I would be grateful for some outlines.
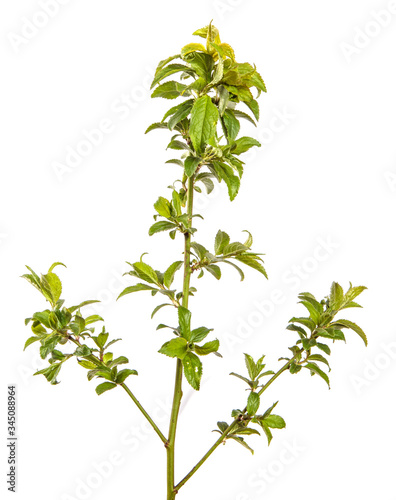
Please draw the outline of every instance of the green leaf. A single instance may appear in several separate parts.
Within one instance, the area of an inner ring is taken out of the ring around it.
[[[310,318],[296,317],[294,317],[289,320],[289,323],[293,323],[294,322],[299,323],[305,326],[311,330],[312,331],[315,329],[316,325]]]
[[[202,364],[199,358],[193,352],[188,352],[184,357],[182,361],[183,365],[184,371],[185,376],[189,384],[196,390],[200,390],[200,383],[202,376]]]
[[[234,110],[226,109],[224,113],[222,118],[226,129],[227,134],[226,134],[229,141],[231,142],[235,140],[240,130],[240,123],[236,117],[236,114]]]
[[[331,324],[331,326],[336,327],[345,327],[350,329],[357,333],[362,339],[367,347],[368,342],[365,334],[361,328],[356,324],[351,321],[343,319],[340,320],[335,321],[337,322]]]
[[[261,147],[261,145],[256,139],[249,137],[245,136],[240,138],[235,141],[235,145],[232,149],[232,153],[235,155],[238,155],[243,153],[249,150],[251,147],[256,146]]]
[[[317,344],[316,344],[318,348],[325,352],[326,354],[330,355],[331,353],[331,351],[329,347],[325,344],[317,342]]]
[[[158,71],[154,78],[150,88],[151,89],[162,80],[167,77],[175,73],[183,71],[191,71],[189,67],[188,66],[176,63],[177,64],[171,64],[165,67]]]
[[[104,320],[101,316],[97,315],[92,315],[86,318],[85,319],[85,325],[88,325],[95,322],[100,321],[104,321]]]
[[[167,231],[171,229],[173,229],[177,227],[177,225],[168,221],[161,221],[154,223],[149,229],[149,235],[151,236],[158,232]]]
[[[75,356],[82,357],[86,357],[91,355],[92,354],[92,350],[86,345],[80,345],[82,346],[78,346],[74,353]]]
[[[202,44],[196,43],[190,43],[182,48],[181,53],[182,58],[183,58],[188,54],[192,52],[199,51],[204,52],[205,54],[206,50],[205,48]]]
[[[157,122],[152,124],[146,129],[145,134],[146,134],[151,131],[157,129],[167,129],[168,127],[167,123],[159,122]]]
[[[100,349],[103,349],[106,344],[107,340],[109,336],[109,333],[105,332],[103,327],[103,331],[98,335],[96,339],[94,337],[94,340],[97,345]]]
[[[221,277],[221,271],[220,267],[214,264],[212,264],[205,267],[205,269],[217,279],[219,280]]]
[[[251,387],[251,381],[245,377],[234,372],[231,372],[230,375],[234,376],[244,381],[245,382]]]
[[[158,352],[167,356],[172,357],[176,357],[180,359],[183,359],[187,352],[187,340],[181,337],[177,337],[165,343],[161,347]]]
[[[180,333],[183,338],[187,340],[191,340],[191,312],[186,308],[182,306],[181,306],[179,307],[178,308],[178,317],[179,321]]]
[[[50,294],[52,298],[52,302],[54,306],[59,299],[61,295],[62,291],[62,286],[61,282],[59,278],[55,273],[50,272],[48,273],[42,277],[43,286],[46,286],[46,283],[48,283],[49,287]]]
[[[254,450],[245,442],[243,438],[238,436],[232,435],[227,439],[232,439],[234,440],[243,446],[247,449],[253,454],[254,454]]]
[[[68,308],[68,310],[72,313],[77,310],[83,307],[91,304],[100,302],[100,300],[88,300],[83,302],[78,305]]]
[[[344,297],[343,290],[341,286],[337,283],[333,282],[331,286],[330,297],[330,305],[332,309],[338,309],[341,307]]]
[[[245,353],[244,355],[245,359],[245,364],[249,374],[249,375],[252,381],[253,380],[255,379],[257,374],[256,371],[256,364],[253,359],[250,355]]]
[[[60,265],[66,268],[67,266],[61,262],[57,262],[53,263],[50,267],[48,271],[48,273],[51,273],[55,267],[59,266]]]
[[[193,342],[199,342],[206,338],[206,336],[214,329],[209,329],[205,327],[200,327],[191,331],[190,341]]]
[[[329,378],[326,373],[322,371],[316,363],[308,363],[303,367],[309,369],[311,372],[311,374],[315,374],[314,373],[320,376],[327,384],[330,390],[330,385]]]
[[[211,97],[204,95],[196,100],[193,106],[191,113],[190,130],[189,128],[190,135],[194,148],[199,154],[203,152],[207,143],[215,134],[218,117],[218,109],[212,102]]]
[[[260,435],[260,432],[255,429],[247,427],[242,427],[240,428],[235,430],[230,436],[235,435],[251,435],[253,434]]]
[[[111,382],[104,382],[96,387],[96,389],[95,389],[97,394],[100,395],[109,390],[113,389],[118,386],[117,385]]]
[[[308,357],[308,361],[317,361],[321,362],[325,364],[329,367],[329,372],[330,370],[330,366],[328,360],[321,355],[319,354],[313,354]]]
[[[97,369],[97,365],[89,361],[82,359],[83,360],[79,360],[78,363],[80,365],[86,369],[90,370]]]
[[[275,415],[271,414],[264,419],[264,422],[271,428],[282,429],[286,427],[286,424],[283,418],[277,415]]]
[[[188,150],[190,149],[186,143],[176,140],[170,140],[172,141],[168,144],[166,149],[181,150]]]
[[[112,367],[117,366],[121,364],[125,364],[129,362],[128,358],[127,358],[124,356],[120,356],[115,359],[108,364],[109,368],[114,368]]]
[[[218,162],[213,162],[213,166],[219,177],[224,180],[227,186],[230,199],[232,201],[234,200],[238,193],[240,185],[240,181],[238,177],[233,174],[233,169],[224,163]]]
[[[268,445],[270,445],[271,442],[273,437],[271,432],[268,426],[265,421],[266,420],[259,420],[259,423],[263,430],[266,436],[268,441]]]
[[[118,384],[124,383],[125,380],[131,375],[138,375],[138,373],[136,370],[128,369],[123,369],[125,370],[121,370],[117,375],[116,382]]]
[[[201,346],[195,345],[195,352],[199,355],[207,355],[214,352],[217,352],[219,348],[219,342],[217,339],[212,341],[208,342]]]
[[[49,316],[50,312],[48,309],[42,312],[37,312],[33,314],[33,319],[38,321],[48,328],[51,328],[49,320]]]
[[[199,92],[207,85],[211,82],[212,78],[212,73],[214,66],[214,61],[213,57],[209,54],[200,52],[194,52],[185,56],[185,61],[188,62],[191,67],[199,77],[190,87],[193,88]]]
[[[133,264],[132,266],[139,278],[147,282],[152,283],[158,285],[160,284],[156,273],[152,267],[145,263],[140,261]]]
[[[161,71],[164,66],[165,66],[170,62],[175,59],[180,58],[180,54],[176,54],[178,55],[171,56],[164,60],[161,60],[158,65],[156,69],[155,74],[156,75]]]
[[[227,89],[222,85],[218,85],[217,89],[219,96],[219,103],[218,105],[219,113],[221,117],[224,115],[228,101],[229,101],[229,93]]]
[[[249,100],[244,100],[245,103],[252,112],[258,122],[259,118],[259,106],[257,101],[253,99]]]
[[[214,249],[215,249],[215,255],[219,255],[223,254],[224,248],[229,245],[230,241],[230,238],[228,234],[220,230],[216,233]]]
[[[180,269],[183,264],[183,261],[177,261],[173,263],[172,263],[165,272],[164,275],[164,285],[168,288],[170,288],[174,280],[174,276],[176,272]]]
[[[138,284],[125,288],[120,294],[117,298],[117,300],[121,297],[130,293],[141,291],[151,290],[156,290],[158,289],[144,284],[142,283],[138,283]]]
[[[187,87],[187,86],[181,83],[174,81],[170,81],[160,85],[155,89],[151,95],[152,98],[159,97],[167,99],[174,99],[180,96]],[[184,95],[189,95],[188,90]]]
[[[194,102],[195,101],[191,99],[184,102],[179,105],[171,117],[168,122],[168,128],[171,130],[180,122],[186,118],[190,113]]]
[[[171,216],[171,205],[169,201],[163,197],[159,197],[157,201],[155,202],[154,207],[158,214],[163,217],[168,218]]]
[[[242,118],[248,121],[254,125],[256,127],[257,127],[256,123],[254,121],[248,114],[241,111],[234,109],[236,110],[233,110],[234,115],[239,118]]]
[[[188,156],[185,160],[184,163],[184,167],[187,177],[191,177],[195,172],[199,164],[202,160],[201,158],[192,156]]]
[[[312,303],[305,300],[300,301],[300,303],[304,305],[308,311],[312,320],[316,323],[314,324],[319,324],[320,320],[321,314],[317,309]]]
[[[238,255],[234,257],[239,261],[252,268],[258,271],[262,274],[268,279],[268,276],[263,266],[255,257],[248,255],[247,255],[241,254],[243,255]]]
[[[53,385],[57,384],[56,378],[60,371],[62,366],[62,363],[54,363],[48,367],[34,373],[34,376],[42,374],[43,375],[44,375],[48,382],[49,382]]]
[[[153,318],[156,313],[161,309],[166,306],[172,306],[172,304],[166,303],[159,305],[155,307],[151,315],[151,318]]]
[[[30,345],[35,342],[40,340],[40,338],[36,336],[31,336],[33,337],[28,338],[26,342],[25,343],[24,347],[23,351],[24,350]]]
[[[345,299],[347,302],[347,303],[352,301],[365,290],[368,288],[364,286],[351,287],[353,286],[350,283],[350,287],[348,290],[345,295]]]
[[[250,416],[252,416],[256,414],[259,408],[260,404],[260,399],[259,395],[255,392],[250,392],[248,399],[247,406],[247,411]]]

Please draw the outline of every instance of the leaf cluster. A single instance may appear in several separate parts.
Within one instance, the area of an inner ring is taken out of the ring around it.
[[[178,309],[178,316],[179,322],[178,327],[174,328],[161,325],[156,329],[167,328],[171,328],[176,337],[164,343],[158,352],[170,357],[182,359],[183,367],[183,371],[187,381],[195,390],[199,390],[202,376],[202,363],[199,356],[204,356],[212,353],[221,357],[218,352],[219,346],[219,340],[217,339],[199,345],[213,329],[202,327],[191,329],[191,312],[186,308],[181,305]]]
[[[89,326],[104,319],[98,315],[83,316],[80,309],[98,301],[96,300],[88,300],[74,306],[68,307],[63,306],[65,301],[61,298],[62,287],[60,279],[52,270],[58,265],[65,265],[60,263],[54,263],[46,274],[39,276],[28,266],[30,273],[22,276],[38,289],[51,305],[51,309],[34,313],[32,317],[25,319],[25,325],[31,324],[32,336],[28,338],[25,344],[25,349],[30,345],[36,342],[40,342],[40,355],[43,360],[48,358],[49,366],[35,373],[35,375],[41,374],[53,385],[58,384],[57,378],[64,363],[74,356],[80,365],[88,370],[88,380],[95,378],[101,378],[108,381],[96,387],[96,392],[100,394],[125,382],[126,378],[131,375],[137,375],[136,370],[126,369],[118,371],[118,366],[129,362],[125,356],[120,356],[114,359],[113,353],[108,351],[108,348],[121,339],[108,340],[109,334],[105,330],[104,326],[99,334],[95,336],[95,327]],[[59,346],[73,345],[73,352],[66,353],[61,351]],[[87,345],[87,341],[91,341],[91,346]]]
[[[303,368],[308,369],[312,375],[317,374],[330,386],[329,377],[320,367],[317,362],[324,364],[330,369],[329,362],[322,354],[312,351],[316,348],[330,356],[331,352],[328,342],[339,340],[346,341],[344,330],[351,330],[358,334],[367,346],[367,337],[361,328],[352,321],[345,319],[335,319],[336,315],[343,309],[362,307],[353,300],[367,288],[363,286],[353,287],[351,283],[345,294],[339,283],[333,282],[329,295],[319,302],[311,293],[303,293],[299,294],[300,303],[308,310],[308,317],[294,317],[289,320],[288,330],[296,332],[299,338],[294,346],[289,348],[293,354],[293,358],[282,358],[290,361],[289,371],[293,374],[298,372]]]
[[[174,132],[166,149],[183,151],[181,159],[171,159],[167,163],[176,163],[183,168],[181,198],[185,192],[185,180],[193,176],[195,182],[202,182],[209,194],[213,188],[213,179],[226,183],[231,201],[235,198],[239,190],[244,162],[238,157],[251,148],[260,144],[255,138],[244,136],[238,138],[241,118],[255,125],[259,117],[259,106],[256,99],[262,91],[266,92],[264,81],[254,66],[249,63],[237,63],[233,49],[229,44],[221,42],[217,28],[211,24],[197,31],[193,34],[206,39],[206,45],[199,43],[191,43],[183,47],[180,53],[160,61],[157,67],[151,88],[155,88],[151,96],[169,99],[185,99],[167,111],[160,122],[154,123],[147,128],[146,133],[156,129],[167,129]],[[246,106],[248,113],[237,108],[238,103]],[[180,82],[173,80],[177,73],[180,77]],[[254,87],[257,92],[256,98],[251,94]],[[196,191],[201,189],[195,185]]]
[[[247,231],[249,236],[244,243],[236,242],[230,242],[230,238],[228,234],[219,230],[215,238],[214,249],[214,253],[209,252],[203,245],[195,242],[191,244],[194,256],[191,267],[192,271],[199,271],[198,279],[202,277],[206,270],[217,279],[221,279],[221,270],[218,264],[223,263],[230,265],[236,269],[241,277],[241,282],[244,278],[244,274],[241,268],[235,262],[244,264],[256,270],[268,278],[267,274],[262,264],[263,261],[261,257],[262,254],[251,252],[251,246],[253,242],[252,235]]]

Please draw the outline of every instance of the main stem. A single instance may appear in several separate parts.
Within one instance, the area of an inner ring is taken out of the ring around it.
[[[183,368],[181,359],[177,359],[175,380],[174,393],[169,430],[168,442],[166,443],[167,453],[167,500],[174,500],[177,493],[174,483],[175,453],[175,442],[177,423],[182,395],[182,384]],[[183,288],[182,306],[188,309],[191,270],[190,263],[191,233],[188,232],[184,234],[185,241],[184,246],[184,265]],[[194,182],[193,177],[188,178],[187,197],[187,206],[188,228],[191,227],[193,208],[193,192]]]

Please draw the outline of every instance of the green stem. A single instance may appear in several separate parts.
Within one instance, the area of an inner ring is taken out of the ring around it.
[[[122,386],[145,417],[151,425],[164,444],[166,444],[167,440],[155,423],[134,395],[130,390],[125,383],[117,384]],[[85,359],[91,360],[95,364],[104,368],[107,368],[105,364],[95,355],[92,354]],[[78,346],[81,346],[80,342],[72,337],[68,337],[72,342]]]
[[[175,490],[178,491],[192,476],[201,466],[207,459],[224,440],[231,431],[238,423],[240,417],[238,415],[234,420],[222,434],[220,437],[212,446],[208,451],[201,459],[181,481],[176,485]],[[258,393],[260,395],[285,371],[289,368],[290,364],[296,357],[295,356],[276,372],[261,389]],[[245,414],[247,410],[246,406],[242,413]]]
[[[120,385],[127,393],[142,413],[151,425],[152,426],[154,430],[163,442],[165,445],[167,442],[167,440],[150,416],[145,410],[137,399],[134,395],[126,385],[125,383],[121,383]]]
[[[237,424],[237,420],[234,420],[211,447],[187,475],[176,485],[175,489],[178,490],[188,481],[191,477],[202,465],[212,453],[216,450],[219,445],[223,443],[226,437]]]
[[[177,424],[181,400],[183,395],[182,390],[182,384],[183,368],[181,359],[177,359],[175,381],[174,394],[170,422],[168,440],[166,444],[167,452],[167,500],[174,500],[177,493],[177,489],[174,485],[175,453],[175,441]],[[190,232],[184,234],[185,241],[184,246],[184,265],[183,288],[182,306],[188,308],[190,282],[191,271],[190,264],[191,234]],[[188,178],[187,197],[187,206],[188,228],[191,227],[193,208],[193,194],[194,182],[193,177]]]

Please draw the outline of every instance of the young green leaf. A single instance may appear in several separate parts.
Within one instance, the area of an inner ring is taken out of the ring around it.
[[[191,331],[190,341],[193,342],[199,342],[206,338],[206,336],[214,329],[209,329],[205,327],[200,327]]]
[[[202,364],[199,358],[192,352],[188,352],[184,357],[182,361],[183,365],[184,371],[185,376],[188,382],[195,390],[199,390],[200,386],[200,382],[202,377]]]
[[[202,160],[202,159],[198,157],[189,156],[185,159],[184,166],[185,172],[187,176],[188,177],[192,177],[199,165]]]
[[[168,221],[161,221],[154,223],[149,229],[149,235],[151,236],[158,232],[167,231],[172,229],[177,228],[177,225]]]
[[[335,321],[337,322],[331,324],[331,326],[338,328],[347,328],[351,329],[355,332],[361,337],[367,347],[368,341],[367,343],[367,338],[365,334],[361,328],[356,324],[351,321],[343,319],[339,320]]]
[[[212,102],[211,97],[205,95],[196,99],[191,112],[190,128],[189,130],[191,139],[195,150],[200,154],[204,151],[205,146],[215,133],[218,116],[218,109]]]
[[[260,404],[260,396],[255,392],[250,392],[248,399],[247,406],[247,413],[252,416],[256,414],[259,408]]]
[[[191,340],[191,312],[186,308],[182,306],[181,306],[179,307],[178,308],[178,317],[179,321],[180,333],[183,338],[187,340]]]
[[[128,376],[129,377],[131,375],[138,375],[138,372],[135,370],[129,369],[125,369],[118,372],[116,379],[116,383],[119,384],[120,384],[124,383]]]
[[[126,288],[118,295],[117,300],[121,297],[130,293],[141,291],[145,291],[150,290],[150,291],[157,290],[159,290],[158,289],[142,283],[138,283],[138,284]]]
[[[320,376],[327,384],[330,390],[330,385],[329,378],[326,373],[322,371],[316,363],[310,363],[310,362],[303,366],[306,368],[310,370],[311,372],[311,374],[316,374]]]
[[[235,146],[232,148],[232,152],[234,155],[238,155],[243,153],[247,151],[252,147],[254,146],[261,147],[261,145],[257,140],[250,137],[241,137],[234,142]]]
[[[219,341],[218,339],[208,342],[201,346],[195,345],[195,352],[199,355],[207,355],[214,352],[217,352],[219,348]]]
[[[267,416],[264,420],[265,423],[271,428],[282,429],[286,427],[286,424],[283,418],[277,415],[272,414]]]
[[[180,359],[183,359],[187,352],[187,340],[181,337],[177,337],[163,344],[158,352],[167,356],[172,357],[176,357]]]
[[[97,394],[100,395],[109,390],[113,389],[118,386],[114,383],[110,382],[105,382],[96,387],[96,389],[95,389]]]
[[[160,85],[155,89],[151,95],[152,98],[159,97],[167,99],[174,99],[180,96],[185,90],[187,86],[178,82],[174,81],[170,81]],[[189,95],[188,90],[185,95]]]

